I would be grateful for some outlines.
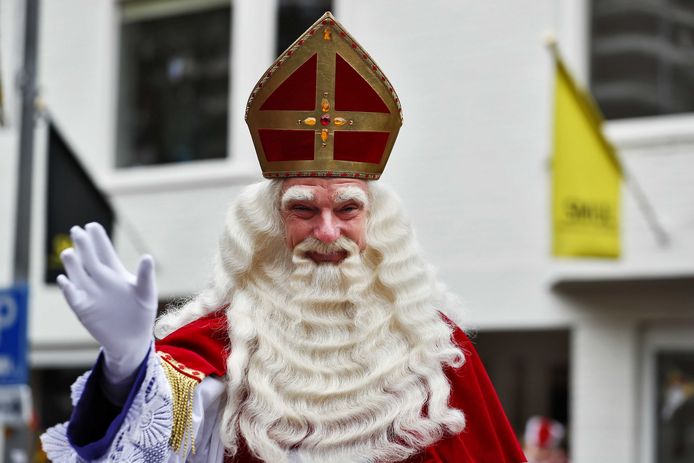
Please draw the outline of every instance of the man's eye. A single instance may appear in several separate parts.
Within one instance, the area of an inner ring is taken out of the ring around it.
[[[340,212],[353,212],[358,210],[359,208],[358,206],[354,205],[348,205],[341,208]]]
[[[313,210],[309,207],[304,205],[295,205],[291,207],[291,210],[295,212],[304,213],[310,212]]]

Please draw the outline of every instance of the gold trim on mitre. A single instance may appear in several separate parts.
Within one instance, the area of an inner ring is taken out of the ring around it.
[[[263,173],[266,178],[309,176],[349,177],[368,179],[378,179],[386,164],[403,121],[399,99],[391,83],[370,56],[329,12],[327,12],[293,43],[266,71],[253,89],[246,107],[246,118]],[[337,53],[349,64],[380,98],[389,112],[339,111],[334,109],[336,66]],[[313,110],[304,111],[286,110],[259,110],[264,103],[291,75],[315,55],[317,56],[316,73],[315,106]],[[314,135],[312,160],[268,161],[260,136],[261,129],[277,129],[291,131],[311,131]],[[379,162],[360,162],[334,159],[334,134],[341,131],[368,132],[380,132],[387,139]],[[327,125],[322,124],[321,116],[329,120]]]

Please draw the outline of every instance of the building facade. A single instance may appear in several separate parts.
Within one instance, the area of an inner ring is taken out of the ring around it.
[[[48,399],[52,385],[91,365],[98,348],[70,311],[56,286],[44,282],[48,125],[52,123],[111,202],[116,213],[115,242],[126,265],[132,268],[143,251],[154,255],[162,301],[193,295],[205,285],[228,202],[247,184],[261,179],[253,147],[243,118],[248,93],[276,55],[326,7],[357,37],[391,79],[403,104],[405,122],[382,179],[399,192],[410,213],[422,245],[448,286],[462,298],[467,323],[478,331],[477,343],[511,420],[520,434],[527,417],[547,414],[567,424],[569,452],[574,463],[682,463],[694,457],[693,400],[687,391],[694,383],[694,35],[694,8],[686,1],[549,0],[480,2],[375,0],[364,4],[347,1],[229,0],[43,0],[40,7],[38,79],[42,114],[36,123],[31,275],[30,337],[36,408],[47,416],[59,416],[69,405]],[[554,65],[541,37],[552,31],[577,81],[591,88],[608,118],[605,129],[629,175],[622,192],[622,257],[617,260],[558,260],[551,256],[550,196]],[[0,61],[7,123],[0,130],[0,287],[11,283],[19,127],[17,78],[21,67],[24,0],[3,0],[0,4]],[[653,234],[654,221],[666,233],[665,241]],[[642,195],[653,209],[644,213]],[[672,399],[681,390],[685,401]]]

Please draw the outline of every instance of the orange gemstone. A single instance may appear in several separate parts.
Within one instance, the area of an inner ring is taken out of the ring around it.
[[[328,130],[326,129],[322,129],[321,134],[321,139],[323,142],[327,142],[328,138]]]
[[[334,124],[337,126],[342,126],[346,124],[347,124],[347,120],[341,117],[336,117],[334,120]]]
[[[330,109],[330,105],[329,101],[325,98],[322,98],[321,104],[321,108],[323,112],[328,112]]]
[[[309,126],[313,126],[315,125],[317,121],[315,117],[309,117],[305,119],[304,118],[303,123]]]
[[[325,28],[323,32],[323,39],[327,41],[327,40],[331,40],[331,32],[329,28]]]

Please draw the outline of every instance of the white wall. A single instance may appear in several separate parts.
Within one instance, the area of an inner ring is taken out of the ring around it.
[[[396,187],[408,207],[423,246],[443,278],[466,302],[469,323],[482,329],[564,327],[576,330],[572,347],[575,463],[633,462],[638,398],[636,344],[639,323],[663,317],[691,320],[691,303],[685,298],[671,299],[666,305],[637,303],[639,297],[627,292],[607,301],[577,301],[549,289],[557,281],[691,274],[694,269],[694,185],[690,174],[694,169],[694,118],[690,115],[649,121],[609,123],[608,134],[617,144],[625,163],[638,179],[670,236],[669,246],[657,245],[631,194],[624,192],[623,257],[620,261],[554,261],[550,256],[549,171],[552,95],[552,62],[540,39],[545,31],[554,30],[579,79],[586,77],[585,0],[509,0],[489,2],[431,0],[425,3],[413,0],[356,2],[336,0],[335,15],[371,54],[393,82],[403,104],[405,121],[383,179]],[[229,159],[188,165],[115,170],[113,166],[117,86],[118,2],[103,0],[45,0],[41,11],[40,80],[42,95],[54,120],[102,187],[111,194],[118,214],[127,226],[117,226],[116,243],[127,265],[133,267],[141,250],[155,255],[162,297],[185,296],[203,287],[228,202],[244,184],[259,178],[250,140],[242,118],[246,98],[255,82],[274,57],[274,2],[236,0],[233,8]],[[37,290],[32,301],[31,340],[38,349],[54,346],[93,345],[55,289],[40,285],[43,199],[37,195],[34,247],[34,280]],[[15,162],[16,131],[0,129],[0,283],[8,280],[13,206]],[[11,64],[16,48],[2,36],[3,79],[7,93]],[[2,34],[15,28],[6,11],[19,8],[20,0],[2,0]],[[145,249],[138,249],[132,230],[143,239]],[[39,176],[43,176],[41,154],[37,152]],[[603,390],[606,381],[622,392]],[[609,402],[610,413],[601,409]]]
[[[406,120],[383,178],[400,192],[411,213],[423,246],[453,290],[461,295],[469,309],[470,321],[481,328],[567,326],[576,318],[546,291],[553,281],[598,274],[609,277],[656,272],[661,274],[690,272],[694,265],[694,240],[689,239],[694,223],[684,198],[692,190],[686,179],[694,137],[681,136],[686,144],[677,154],[669,153],[667,163],[658,163],[663,145],[643,148],[630,132],[616,128],[617,141],[629,147],[622,154],[658,210],[673,239],[669,248],[658,248],[631,196],[625,192],[624,257],[618,262],[556,262],[549,256],[549,169],[552,93],[552,62],[542,43],[543,32],[553,29],[567,44],[568,62],[581,62],[577,37],[581,28],[565,18],[577,12],[563,3],[540,1],[486,3],[433,1],[423,8],[421,2],[370,2],[369,8],[356,8],[352,2],[336,1],[337,17],[371,53],[393,81],[403,104]],[[259,177],[242,115],[247,93],[272,58],[275,36],[256,33],[259,27],[274,22],[274,3],[234,2],[229,159],[191,165],[113,170],[117,61],[118,12],[116,3],[68,0],[59,4],[45,1],[42,13],[41,69],[43,94],[54,119],[105,189],[112,193],[120,214],[136,228],[161,265],[160,284],[165,297],[194,292],[204,280],[225,204],[239,185]],[[117,237],[129,262],[135,263],[137,251],[121,229]]]
[[[553,26],[553,1],[483,3],[434,1],[423,8],[419,2],[399,2],[396,14],[390,2],[372,2],[370,8],[350,9],[348,1],[340,3],[339,17],[391,77],[403,104],[405,121],[383,179],[397,186],[413,215],[421,241],[441,270],[441,275],[467,303],[474,321],[481,326],[501,326],[511,323],[537,325],[566,323],[565,316],[546,307],[541,280],[547,258],[547,161],[549,153],[551,60],[541,41],[542,32]],[[535,300],[530,311],[524,308],[522,321],[517,300]],[[491,289],[500,285],[507,288],[505,295]],[[512,292],[522,297],[505,297]]]
[[[642,439],[654,439],[653,433],[643,434],[643,429],[655,423],[639,420],[657,407],[655,391],[644,391],[642,379],[644,357],[641,349],[644,331],[660,327],[689,327],[689,338],[694,340],[694,288],[690,278],[678,280],[608,281],[589,283],[576,283],[563,289],[557,294],[558,302],[570,308],[577,318],[572,330],[570,354],[570,367],[571,397],[570,404],[572,461],[579,463],[606,462],[633,463],[653,463],[651,455],[638,453]]]
[[[610,124],[610,132],[626,165],[639,181],[671,236],[669,247],[658,247],[628,188],[624,190],[623,258],[619,261],[558,261],[550,258],[549,167],[553,74],[551,59],[541,41],[545,31],[555,31],[569,64],[575,64],[577,78],[585,75],[585,2],[558,2],[542,1],[468,2],[431,1],[424,9],[419,1],[371,2],[369,8],[351,8],[352,2],[338,2],[338,18],[372,54],[392,80],[403,103],[405,122],[383,179],[396,185],[409,207],[423,243],[453,289],[467,301],[473,322],[482,328],[513,326],[562,326],[574,318],[549,296],[546,288],[555,281],[588,277],[617,278],[638,275],[666,275],[691,273],[694,267],[694,213],[691,174],[694,163],[694,117],[671,118],[654,129],[653,121]],[[648,128],[656,137],[643,132]]]
[[[635,463],[636,459],[636,434],[637,426],[636,391],[638,387],[638,367],[636,353],[636,332],[630,319],[622,320],[608,316],[586,319],[574,332],[572,347],[572,375],[574,382],[572,401],[572,436],[574,447],[573,460],[577,462],[596,462]]]

